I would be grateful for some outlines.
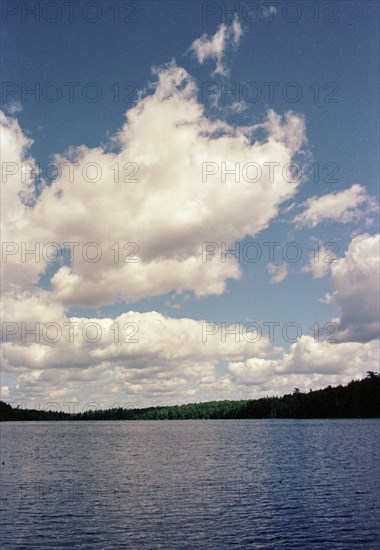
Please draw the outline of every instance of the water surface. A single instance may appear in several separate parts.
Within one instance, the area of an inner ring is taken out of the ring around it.
[[[2,455],[1,514],[2,525],[1,548],[10,549],[162,549],[286,548],[292,549],[379,548],[379,463],[379,419],[343,420],[253,420],[65,422],[9,422],[1,424]]]

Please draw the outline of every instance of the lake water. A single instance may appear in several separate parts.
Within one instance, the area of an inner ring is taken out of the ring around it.
[[[283,548],[288,549],[379,548],[379,464],[379,420],[277,420],[94,422],[1,422],[1,489],[2,549],[165,549]]]

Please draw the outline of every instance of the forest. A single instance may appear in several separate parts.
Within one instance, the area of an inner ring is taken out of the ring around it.
[[[159,406],[137,409],[115,408],[100,410],[90,410],[83,412],[73,413],[27,409],[12,406],[0,400],[0,421],[54,421],[61,420],[65,421],[124,420],[176,420],[199,419],[236,419],[291,418],[295,419],[346,418],[380,418],[380,374],[369,371],[363,380],[353,380],[345,386],[328,387],[318,390],[310,390],[306,394],[295,387],[292,394],[248,400],[232,400],[214,401],[171,406]]]

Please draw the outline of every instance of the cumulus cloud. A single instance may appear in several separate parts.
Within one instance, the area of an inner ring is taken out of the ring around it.
[[[27,204],[31,202],[33,199],[35,189],[33,184],[34,180],[32,175],[37,169],[34,159],[28,155],[28,151],[34,141],[27,137],[20,127],[16,119],[12,117],[8,117],[0,110],[1,144],[2,168],[2,183],[5,184],[2,194],[2,212],[1,227],[2,237],[7,236],[8,224],[20,220],[25,212]]]
[[[24,241],[28,231],[28,227],[24,225],[25,216],[30,212],[35,200],[36,194],[35,180],[38,173],[38,169],[35,160],[27,153],[34,142],[22,130],[18,122],[15,118],[7,116],[0,110],[0,130],[1,134],[0,151],[2,161],[1,172],[1,228],[2,248],[1,271],[1,289],[11,286],[19,285],[23,288],[37,283],[42,266],[34,261],[21,263],[21,259],[13,254],[17,247],[14,243],[15,239]]]
[[[211,399],[259,397],[263,395],[291,391],[295,386],[305,389],[346,382],[354,378],[360,378],[368,370],[377,370],[378,346],[377,341],[333,343],[324,340],[326,335],[303,336],[286,351],[270,344],[266,337],[258,339],[255,330],[245,333],[241,326],[236,336],[236,326],[227,327],[223,338],[221,326],[186,318],[173,319],[157,312],[142,313],[130,311],[113,318],[67,317],[59,305],[49,309],[49,292],[40,290],[37,295],[27,293],[6,298],[4,314],[2,355],[3,375],[11,376],[14,380],[5,380],[12,402],[30,400],[43,402],[55,400],[60,402],[84,399],[94,401],[104,406],[110,406],[115,402],[123,403],[134,400],[141,406],[145,404],[181,403]],[[225,372],[219,370],[220,363],[228,363]]]
[[[71,147],[51,160],[59,167],[57,180],[36,187],[37,165],[29,153],[32,142],[13,117],[1,114],[3,175],[2,180],[2,237],[6,244],[2,259],[3,325],[2,365],[6,376],[3,391],[9,400],[59,401],[84,398],[109,406],[134,399],[138,405],[187,402],[218,398],[254,397],[299,386],[336,383],[374,369],[375,346],[371,340],[376,326],[374,299],[368,298],[376,291],[375,242],[368,234],[356,237],[338,265],[331,264],[331,300],[341,311],[341,325],[346,342],[335,345],[316,343],[309,337],[303,337],[287,351],[272,347],[266,339],[221,337],[220,332],[204,341],[204,322],[186,318],[173,319],[156,312],[140,313],[129,310],[112,319],[69,315],[70,306],[101,306],[171,293],[170,304],[176,304],[176,297],[219,295],[226,291],[228,279],[240,279],[242,270],[232,257],[222,263],[216,255],[202,262],[202,243],[209,242],[231,244],[266,229],[284,203],[296,195],[301,181],[272,177],[265,163],[279,162],[278,175],[302,150],[306,142],[304,118],[291,111],[281,116],[270,110],[263,121],[250,127],[235,127],[221,120],[210,120],[197,99],[197,85],[190,75],[174,62],[154,70],[154,88],[127,112],[125,123],[104,147]],[[297,221],[301,225],[314,225],[325,219],[353,220],[359,207],[369,202],[363,187],[357,185],[344,192],[311,199]],[[201,63],[210,58],[216,61],[216,73],[226,75],[225,52],[239,43],[243,32],[237,19],[230,27],[221,25],[213,38],[202,37],[191,46]],[[273,284],[287,277],[287,265],[267,265]],[[258,182],[247,169],[254,162],[262,168],[262,177]],[[245,174],[239,179],[222,172],[238,166]]]
[[[253,358],[243,361],[229,363],[224,379],[224,386],[233,386],[236,391],[251,388],[252,395],[266,395],[269,390],[271,395],[275,392],[280,393],[292,391],[296,386],[306,392],[309,388],[323,387],[327,385],[342,384],[347,383],[354,378],[361,378],[366,371],[371,370],[376,371],[378,367],[379,347],[376,341],[364,343],[352,342],[333,344],[326,341],[317,341],[311,336],[301,336],[299,341],[291,345],[289,352],[284,352],[279,359]]]
[[[125,395],[161,402],[163,398],[176,401],[181,393],[185,401],[200,389],[206,390],[209,384],[217,381],[216,368],[220,361],[240,361],[252,356],[267,357],[273,350],[267,338],[256,339],[256,334],[246,333],[245,337],[226,334],[225,338],[221,337],[220,328],[211,323],[186,318],[174,319],[155,312],[142,313],[130,311],[113,318],[68,317],[58,305],[49,309],[49,292],[40,290],[37,295],[29,293],[7,297],[3,307],[2,362],[4,374],[16,376],[15,382],[9,384],[11,399],[28,397],[38,400],[56,399],[84,395],[92,399],[121,399]]]
[[[238,337],[226,333],[226,339],[222,337],[218,326],[212,323],[184,318],[180,319],[171,318],[154,311],[145,313],[129,311],[114,318],[67,317],[62,307],[57,304],[49,305],[49,292],[41,290],[36,293],[25,293],[5,297],[3,305],[3,347],[12,366],[19,366],[27,369],[33,366],[41,369],[50,368],[62,368],[67,362],[73,366],[87,362],[88,367],[104,361],[122,361],[138,367],[149,364],[183,360],[206,361],[230,360],[250,356],[254,342],[254,354],[266,355],[271,349],[266,338],[251,342],[254,338],[244,338],[243,333]],[[32,358],[28,350],[31,345],[40,350],[39,356]],[[34,335],[37,323],[39,338]],[[26,328],[21,327],[22,322]]]
[[[197,86],[189,74],[173,62],[154,71],[155,81],[150,94],[140,98],[135,107],[128,111],[125,123],[104,147],[68,147],[67,151],[51,159],[58,168],[58,177],[52,182],[35,183],[39,176],[36,164],[28,152],[32,143],[14,118],[1,114],[3,174],[3,246],[2,269],[3,368],[8,378],[5,383],[10,400],[30,398],[46,400],[86,396],[90,399],[113,396],[119,400],[126,394],[155,401],[183,402],[228,389],[216,370],[219,363],[265,357],[274,351],[264,338],[254,343],[229,337],[223,342],[219,335],[205,342],[202,337],[203,322],[189,319],[171,319],[155,312],[145,313],[127,312],[115,318],[70,317],[67,312],[71,305],[101,306],[121,300],[130,301],[171,292],[187,296],[192,292],[199,296],[224,293],[228,278],[238,279],[241,275],[240,267],[232,258],[222,263],[216,256],[202,262],[203,242],[230,243],[263,230],[277,214],[282,203],[296,194],[300,181],[271,177],[269,169],[258,182],[247,170],[238,182],[233,175],[222,176],[222,167],[260,165],[273,161],[286,166],[306,143],[304,119],[291,111],[282,117],[270,110],[263,122],[249,128],[232,126],[221,120],[209,120],[197,100]],[[241,25],[236,21],[221,33],[223,49],[213,47],[221,64],[225,45],[237,45],[241,36]],[[204,174],[205,162],[213,168]],[[138,342],[132,341],[136,327]],[[203,58],[208,57],[206,45]]]
[[[48,311],[48,292],[40,291],[38,297],[26,294],[12,298],[14,303],[6,305],[16,324],[3,327],[7,334],[2,346],[3,375],[14,377],[14,381],[6,380],[10,400],[45,402],[55,400],[60,402],[84,399],[94,401],[104,406],[110,406],[115,402],[137,401],[140,405],[186,402],[215,398],[258,397],[263,395],[291,391],[295,386],[305,389],[348,381],[352,378],[359,378],[368,370],[377,370],[378,344],[374,341],[365,343],[349,342],[334,344],[308,336],[303,336],[286,351],[270,344],[266,337],[256,338],[256,332],[238,332],[240,338],[231,332],[236,326],[227,327],[223,338],[220,326],[187,318],[174,319],[155,312],[142,313],[130,311],[113,318],[68,317],[59,309]],[[221,362],[228,364],[224,373],[217,368]],[[27,332],[23,338],[21,326],[23,321]],[[40,335],[39,339],[32,333],[33,329]]]
[[[185,70],[172,63],[156,72],[155,92],[143,98],[127,114],[127,121],[111,141],[112,147],[71,147],[66,154],[54,157],[54,163],[62,169],[60,177],[33,196],[33,206],[23,204],[11,178],[3,185],[3,192],[11,197],[8,201],[16,208],[13,218],[8,215],[8,240],[16,243],[16,251],[11,250],[3,267],[7,284],[13,284],[23,278],[34,285],[49,265],[49,261],[36,262],[32,254],[26,254],[21,265],[22,245],[28,250],[51,243],[69,243],[75,259],[60,258],[53,266],[57,269],[51,280],[51,298],[67,305],[79,304],[93,307],[113,303],[118,300],[135,301],[145,297],[189,290],[198,296],[219,295],[226,291],[227,279],[239,279],[242,272],[232,257],[221,263],[216,257],[202,262],[202,242],[230,243],[263,230],[277,214],[282,203],[296,194],[300,181],[280,178],[271,179],[269,170],[262,170],[261,181],[255,181],[251,171],[237,183],[233,174],[223,179],[222,166],[240,165],[240,170],[254,162],[265,168],[264,163],[273,161],[287,165],[306,143],[304,120],[295,113],[288,113],[282,117],[270,110],[264,122],[252,128],[251,132],[264,129],[267,137],[254,141],[247,132],[220,121],[208,120],[196,97],[196,84]],[[2,158],[22,161],[29,143],[14,120],[2,118],[7,137]],[[54,255],[54,247],[45,251],[45,259]],[[214,168],[204,175],[205,162]],[[13,147],[14,154],[9,155],[7,144]]]
[[[355,183],[351,187],[343,191],[324,195],[320,197],[315,196],[308,199],[304,204],[305,209],[293,219],[298,226],[305,226],[314,227],[318,224],[327,221],[334,221],[342,223],[347,223],[359,218],[375,208],[373,202],[366,192],[364,186]],[[366,204],[369,209],[362,209]]]
[[[331,264],[331,275],[330,282],[331,292],[328,296],[328,301],[337,306],[341,313],[339,339],[343,341],[367,342],[379,337],[380,324],[379,319],[379,282],[380,278],[379,267],[380,235],[361,234],[353,238],[344,257]]]
[[[235,17],[230,27],[222,23],[219,27],[216,33],[211,37],[205,35],[195,40],[192,44],[190,49],[194,52],[200,64],[203,64],[205,60],[210,58],[216,60],[216,67],[213,74],[219,74],[225,76],[229,73],[224,60],[226,49],[230,47],[234,48],[237,47],[243,34],[243,30],[238,19]]]

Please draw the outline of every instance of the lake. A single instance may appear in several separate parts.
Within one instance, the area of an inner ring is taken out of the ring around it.
[[[277,549],[379,548],[379,466],[379,419],[322,420],[225,420],[74,422],[1,422],[1,489],[2,549],[174,549],[272,548]]]

